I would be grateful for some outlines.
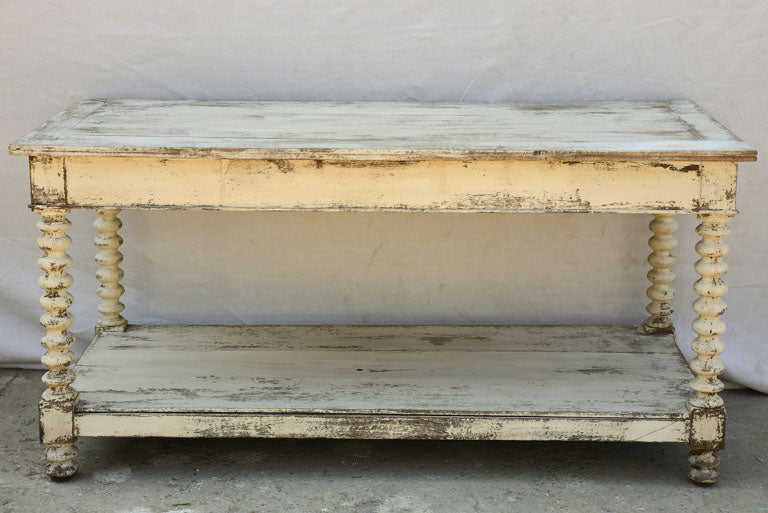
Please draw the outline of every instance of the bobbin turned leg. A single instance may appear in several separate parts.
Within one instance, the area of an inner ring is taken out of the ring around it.
[[[646,332],[651,333],[672,332],[673,328],[670,315],[674,312],[670,303],[675,294],[671,285],[675,279],[675,274],[671,269],[677,259],[670,252],[678,246],[674,235],[678,228],[674,214],[656,214],[649,226],[654,235],[649,239],[648,244],[653,250],[648,258],[648,262],[652,267],[647,276],[652,285],[647,289],[646,294],[651,301],[646,308],[650,316],[644,322],[643,327]]]
[[[706,486],[713,485],[719,476],[718,470],[719,458],[716,453],[724,446],[725,412],[722,399],[718,394],[724,387],[718,377],[725,368],[719,357],[725,348],[720,336],[727,329],[720,317],[726,310],[726,304],[721,298],[728,290],[723,278],[728,269],[724,258],[730,249],[722,240],[729,232],[727,221],[732,214],[719,214],[702,214],[698,216],[701,223],[696,230],[702,239],[696,244],[696,250],[702,258],[695,263],[695,270],[701,277],[693,286],[699,297],[693,304],[698,317],[691,326],[698,335],[691,346],[698,356],[690,363],[695,377],[691,383],[693,394],[687,403],[691,412],[690,460],[691,468],[688,476],[696,483]]]
[[[55,480],[62,480],[70,477],[77,471],[74,426],[74,409],[78,393],[70,386],[75,378],[70,369],[75,360],[75,354],[70,350],[75,338],[68,330],[73,323],[73,317],[68,311],[74,300],[68,289],[73,281],[67,270],[71,264],[71,259],[65,251],[71,246],[71,239],[65,232],[71,225],[66,216],[70,209],[45,207],[34,209],[42,218],[36,225],[44,234],[38,240],[38,245],[45,254],[38,259],[39,266],[46,274],[38,281],[45,293],[40,300],[40,304],[46,311],[41,318],[41,324],[47,331],[40,341],[47,351],[41,360],[49,369],[41,379],[48,388],[44,391],[39,407],[41,441],[47,445],[46,455],[48,462],[46,469],[48,475]]]
[[[124,240],[117,233],[122,224],[121,220],[117,216],[121,210],[116,208],[97,209],[97,218],[94,224],[98,234],[93,242],[99,250],[95,258],[100,267],[95,274],[101,284],[98,290],[98,294],[103,300],[97,308],[102,315],[96,326],[96,331],[124,331],[127,324],[126,320],[120,315],[125,306],[119,301],[125,289],[119,284],[124,274],[119,266],[124,256],[117,250]]]

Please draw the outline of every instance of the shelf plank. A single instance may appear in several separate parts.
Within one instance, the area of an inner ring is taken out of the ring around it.
[[[647,335],[632,326],[130,326],[126,332],[104,332],[98,335],[75,368],[80,398],[75,415],[105,414],[172,415],[199,414],[231,414],[308,415],[448,416],[537,417],[628,420],[635,419],[683,421],[689,416],[684,402],[688,393],[689,368],[675,346],[673,334]]]

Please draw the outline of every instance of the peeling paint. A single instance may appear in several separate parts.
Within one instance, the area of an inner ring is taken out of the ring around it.
[[[701,170],[700,165],[696,164],[690,164],[682,166],[678,166],[670,163],[664,163],[654,162],[649,165],[653,167],[661,168],[677,172],[693,172],[700,176]]]

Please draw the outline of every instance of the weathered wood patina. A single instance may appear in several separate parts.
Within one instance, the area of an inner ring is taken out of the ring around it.
[[[76,438],[82,436],[417,438],[450,439],[653,441],[687,442],[690,446],[691,480],[704,485],[715,483],[726,423],[720,383],[725,284],[727,219],[736,214],[737,162],[755,160],[757,153],[691,102],[529,103],[315,103],[216,101],[88,100],[76,104],[10,146],[11,153],[30,157],[31,207],[41,215],[42,299],[47,389],[40,404],[40,429],[51,478],[64,479],[76,473]],[[233,209],[253,210],[493,212],[607,212],[652,214],[648,318],[636,326],[130,326],[122,315],[120,209]],[[91,346],[72,370],[71,285],[67,213],[73,208],[94,208],[101,317]],[[677,224],[675,214],[696,213],[700,220],[696,285],[694,359],[688,366],[677,350],[671,321]]]

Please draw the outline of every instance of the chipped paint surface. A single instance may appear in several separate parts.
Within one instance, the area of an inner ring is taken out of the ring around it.
[[[80,397],[76,415],[131,413],[180,413],[243,414],[416,415],[427,416],[560,417],[618,419],[639,418],[686,422],[689,416],[685,404],[690,376],[686,363],[676,350],[673,333],[647,335],[635,326],[150,326],[129,326],[125,332],[100,332],[76,367]],[[176,370],[170,376],[167,369],[172,364]]]
[[[648,244],[653,250],[647,261],[653,267],[647,274],[647,278],[653,284],[646,290],[646,295],[652,301],[645,309],[651,316],[644,321],[643,328],[650,333],[670,332],[674,330],[671,315],[674,311],[670,303],[676,294],[672,285],[676,277],[672,269],[676,259],[671,252],[678,246],[675,236],[678,226],[673,214],[656,214],[649,226],[654,235],[649,239]]]
[[[221,436],[448,439],[687,441],[689,416],[685,406],[689,376],[686,364],[674,347],[674,334],[647,335],[633,326],[129,326],[125,332],[101,332],[77,365],[80,396],[75,419],[78,436]],[[166,370],[172,360],[177,370],[170,376]]]
[[[121,315],[125,305],[119,300],[125,290],[119,282],[123,277],[123,271],[119,266],[124,256],[117,250],[123,241],[117,232],[123,224],[118,217],[120,209],[97,209],[97,218],[94,224],[98,234],[93,243],[99,250],[94,260],[100,265],[95,275],[101,284],[97,292],[102,299],[101,304],[96,308],[103,315],[97,322],[96,329],[106,331],[123,331],[127,322]]]
[[[30,183],[31,203],[39,205],[65,205],[68,203],[67,194],[67,188],[66,171],[63,158],[41,156],[39,157],[30,157],[29,161],[30,171]]]
[[[74,460],[77,453],[73,424],[74,406],[78,398],[77,392],[71,385],[76,377],[69,368],[75,361],[75,354],[70,350],[75,338],[68,330],[75,321],[68,310],[74,301],[68,289],[74,281],[67,271],[73,262],[66,252],[72,242],[66,232],[71,224],[66,217],[69,209],[53,208],[36,208],[41,217],[36,226],[43,232],[37,243],[43,254],[38,260],[38,265],[46,274],[38,281],[45,294],[39,300],[45,311],[39,322],[46,331],[40,342],[47,351],[40,360],[50,369],[43,375],[42,381],[47,386],[39,406],[41,440],[47,444],[46,457],[48,461],[46,472],[52,479],[65,479],[72,476],[78,468]]]
[[[9,148],[16,155],[78,155],[252,159],[331,159],[352,160],[513,159],[582,160],[592,158],[600,160],[729,160],[754,160],[757,152],[709,117],[699,106],[689,101],[546,103],[483,103],[351,102],[347,103],[190,100],[107,100],[86,100],[75,104],[43,127],[24,136]]]
[[[679,419],[611,418],[594,419],[579,417],[466,417],[387,415],[366,416],[356,415],[306,415],[272,414],[247,415],[202,413],[194,414],[89,413],[76,416],[78,436],[163,437],[245,437],[280,438],[394,439],[491,440],[621,441],[654,442],[683,442],[687,440],[687,422]]]
[[[704,209],[735,210],[736,163],[683,164],[618,161],[573,162],[545,161],[356,161],[353,166],[339,161],[303,160],[241,160],[78,157],[65,159],[66,179],[62,181],[57,168],[33,162],[33,203],[55,203],[71,207],[184,208],[271,210],[507,212],[695,212]]]
[[[689,478],[700,485],[709,486],[715,483],[719,477],[718,467],[720,460],[717,452],[725,446],[725,426],[726,422],[725,411],[723,407],[715,408],[693,408],[691,412],[689,445],[690,449],[689,461],[691,466],[689,473]]]
[[[252,209],[271,210],[394,210],[480,212],[622,212],[735,210],[736,161],[755,159],[756,153],[690,101],[520,104],[243,102],[126,100],[90,100],[79,103],[11,146],[12,153],[31,156],[32,204],[79,207]]]
[[[691,424],[689,444],[692,451],[714,451],[722,449],[725,443],[725,412],[724,408],[694,408],[691,412]]]
[[[702,223],[695,229],[701,237],[695,248],[701,257],[694,266],[701,278],[695,282],[694,289],[699,297],[694,303],[694,309],[698,315],[691,326],[698,336],[691,345],[697,356],[689,363],[695,379],[690,383],[693,391],[688,403],[691,410],[690,469],[689,477],[698,484],[711,485],[719,478],[717,451],[723,447],[725,432],[725,413],[722,399],[718,394],[725,387],[718,377],[724,370],[724,365],[719,356],[726,348],[720,337],[727,329],[721,317],[727,308],[722,298],[728,289],[723,279],[729,268],[725,259],[730,249],[722,240],[730,231],[727,224],[730,214],[708,214],[697,216]]]
[[[41,401],[38,406],[39,416],[40,442],[51,444],[62,444],[73,443],[76,439],[74,432],[74,402],[70,401],[68,402],[56,403],[48,401]]]

